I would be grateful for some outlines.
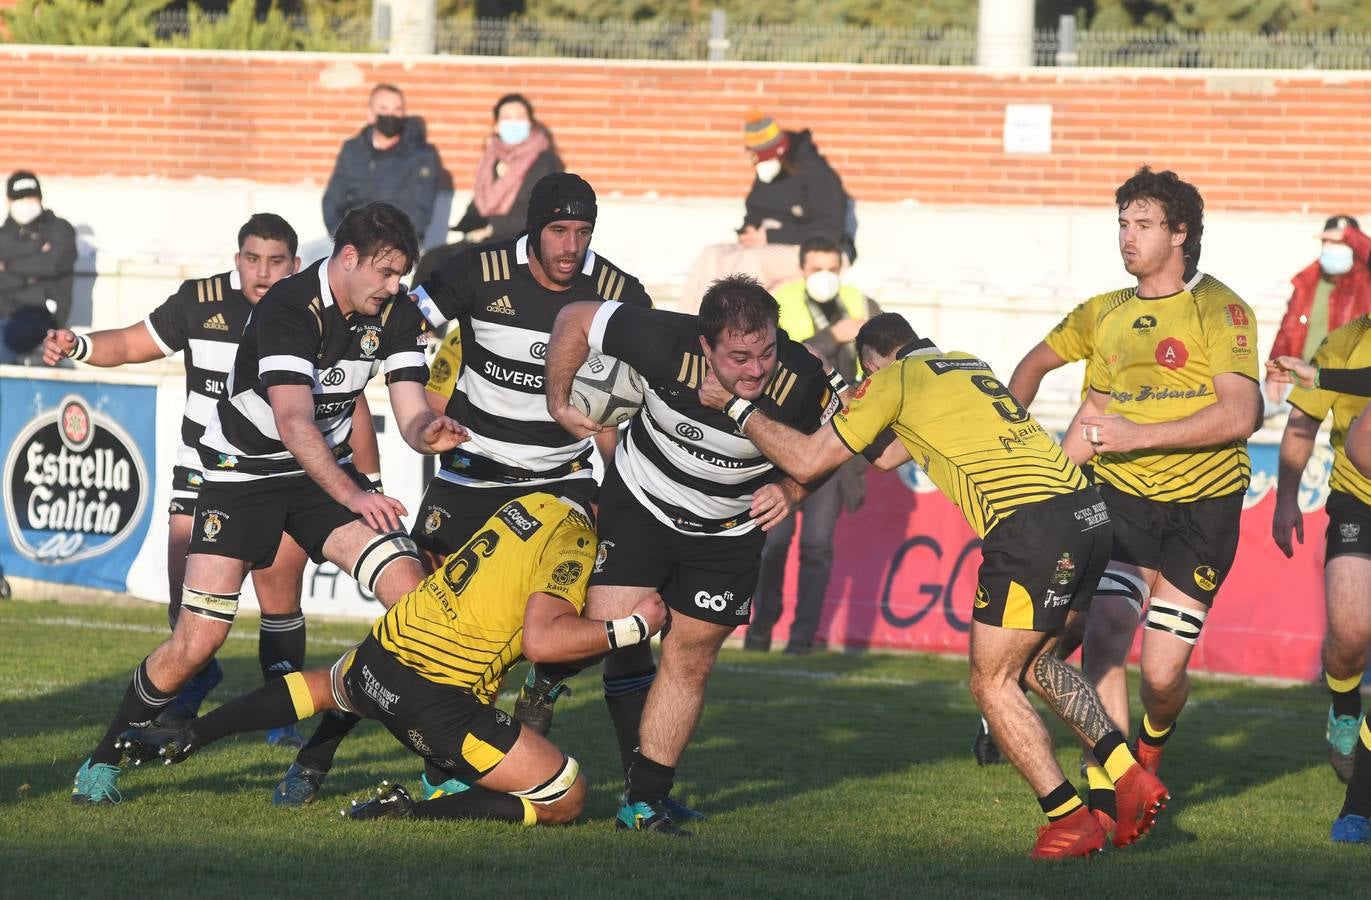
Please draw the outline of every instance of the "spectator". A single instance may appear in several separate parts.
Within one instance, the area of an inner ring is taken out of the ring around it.
[[[39,180],[32,172],[16,171],[7,181],[8,216],[0,227],[0,363],[11,363],[41,344],[48,328],[65,326],[72,305],[74,269],[77,254],[75,230],[70,223],[44,208]]]
[[[1323,246],[1319,259],[1300,271],[1292,280],[1294,290],[1268,358],[1293,355],[1309,361],[1329,333],[1357,316],[1371,312],[1371,237],[1360,231],[1357,219],[1347,215],[1337,215],[1328,219],[1320,236]],[[1268,380],[1265,385],[1267,400],[1273,405],[1281,403],[1288,385]]]
[[[397,86],[379,83],[372,89],[368,104],[367,123],[358,134],[343,143],[323,198],[323,215],[326,226],[331,236],[348,210],[372,201],[385,201],[397,206],[407,214],[422,242],[433,216],[436,193],[445,175],[436,148],[426,140],[426,125],[421,117],[407,116],[404,95]]]
[[[523,231],[530,197],[534,185],[545,175],[565,171],[550,130],[535,117],[532,103],[521,94],[511,93],[498,99],[493,108],[493,127],[486,139],[481,158],[476,169],[472,200],[462,217],[452,230],[464,234],[457,242],[437,247],[424,254],[413,282],[421,283],[448,258],[465,248],[478,243],[513,239]]]
[[[716,279],[732,274],[748,274],[760,280],[768,289],[800,275],[795,263],[800,243],[815,235],[839,236],[839,243],[849,260],[854,259],[853,228],[848,228],[850,200],[839,177],[819,152],[809,131],[783,131],[771,117],[752,111],[745,125],[744,142],[757,173],[746,201],[745,218],[736,243],[708,246],[694,262],[681,296],[679,310],[694,313],[707,287]]]
[[[841,246],[829,236],[815,235],[800,244],[799,259],[803,277],[784,283],[772,292],[780,308],[779,327],[793,339],[804,343],[851,383],[856,383],[858,362],[854,342],[859,327],[881,309],[854,287],[840,283],[844,264]],[[800,505],[800,563],[796,606],[785,653],[805,655],[813,650],[834,560],[833,538],[836,522],[843,508],[854,513],[864,501],[866,460],[856,455]],[[781,615],[785,565],[796,530],[795,512],[768,531],[762,552],[751,623],[744,643],[745,649],[769,650],[772,628]]]

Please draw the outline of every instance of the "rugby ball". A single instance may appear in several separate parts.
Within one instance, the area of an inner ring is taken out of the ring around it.
[[[601,425],[618,425],[630,419],[644,403],[644,386],[640,375],[627,364],[617,359],[592,352],[575,376],[569,398],[570,404]]]

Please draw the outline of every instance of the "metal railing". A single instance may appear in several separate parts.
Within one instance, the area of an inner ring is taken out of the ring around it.
[[[436,22],[436,52],[461,55],[656,60],[714,60],[921,65],[975,65],[978,38],[974,28],[917,29],[798,24],[727,23],[719,12],[708,21],[692,23],[654,21],[612,22],[533,20],[447,19]],[[1037,29],[1033,35],[1033,64],[1039,66],[1315,69],[1371,69],[1371,34],[1287,32],[1272,34],[1078,30],[1069,22],[1061,29]],[[358,49],[385,45],[387,35],[378,32],[369,43],[364,36],[374,23],[339,21],[331,29],[334,35],[358,35]],[[185,11],[162,11],[156,19],[159,36],[184,35],[189,27]],[[296,17],[291,27],[308,31],[309,21]]]

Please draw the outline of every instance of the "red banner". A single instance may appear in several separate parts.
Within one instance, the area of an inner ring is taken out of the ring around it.
[[[835,538],[835,562],[819,634],[832,645],[966,653],[981,543],[955,506],[935,490],[915,490],[901,475],[872,471],[868,476],[867,501],[859,512],[840,517]],[[1220,590],[1190,664],[1195,670],[1310,680],[1320,672],[1319,652],[1324,629],[1322,568],[1327,517],[1321,507],[1305,514],[1306,543],[1287,561],[1271,540],[1274,494],[1266,490],[1242,515],[1240,546],[1232,571]],[[798,539],[792,544],[784,593],[786,612],[772,634],[778,640],[788,632],[798,569]],[[1141,631],[1132,651],[1136,662]]]

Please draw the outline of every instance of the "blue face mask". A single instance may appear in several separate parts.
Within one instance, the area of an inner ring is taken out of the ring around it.
[[[1324,273],[1331,276],[1336,276],[1344,274],[1351,270],[1354,260],[1353,248],[1345,244],[1325,244],[1320,255],[1320,265]]]
[[[497,133],[501,141],[507,145],[517,145],[529,138],[532,123],[528,120],[502,120],[497,123]]]

